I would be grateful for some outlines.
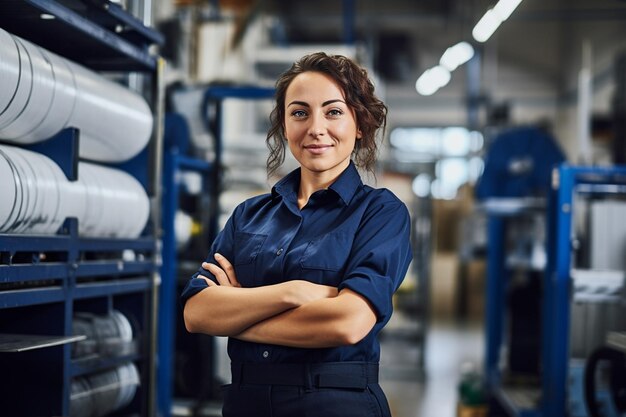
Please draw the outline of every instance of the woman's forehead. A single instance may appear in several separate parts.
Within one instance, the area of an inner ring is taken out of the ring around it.
[[[344,92],[340,85],[330,76],[322,73],[309,71],[297,75],[290,83],[286,91],[286,106],[291,100],[314,99],[321,100],[321,102],[340,99],[342,101],[346,98]]]

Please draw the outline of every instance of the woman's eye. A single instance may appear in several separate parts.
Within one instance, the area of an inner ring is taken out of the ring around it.
[[[328,113],[328,115],[333,116],[339,116],[343,114],[343,112],[341,110],[337,109],[331,109]]]
[[[292,112],[292,116],[296,117],[297,118],[301,118],[306,116],[306,112],[302,110],[297,110]]]

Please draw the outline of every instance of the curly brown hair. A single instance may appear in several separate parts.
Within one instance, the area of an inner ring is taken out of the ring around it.
[[[367,71],[345,56],[337,55],[328,55],[322,52],[317,52],[303,57],[292,65],[290,69],[283,73],[276,82],[275,99],[275,106],[270,115],[270,121],[271,125],[267,135],[266,142],[270,152],[267,161],[267,173],[268,177],[272,176],[284,162],[286,145],[284,137],[285,99],[287,89],[295,77],[305,72],[318,72],[331,77],[342,89],[348,106],[355,112],[357,125],[362,134],[362,138],[356,142],[353,157],[355,164],[373,174],[377,155],[376,133],[381,127],[383,136],[386,126],[387,106],[374,95],[374,86],[368,76]]]

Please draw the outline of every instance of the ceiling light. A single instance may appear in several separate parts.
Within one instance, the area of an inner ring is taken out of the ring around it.
[[[467,42],[460,42],[455,45],[447,49],[442,56],[440,60],[440,64],[450,72],[455,70],[459,66],[470,60],[474,55],[474,50],[472,46]]]
[[[501,21],[505,21],[508,18],[521,2],[523,0],[501,0],[494,6],[493,10],[500,16]]]
[[[495,9],[489,9],[485,14],[478,22],[472,30],[472,34],[475,40],[479,42],[484,42],[488,40],[491,35],[492,35],[502,22],[502,21],[498,13],[493,10]]]
[[[449,71],[441,65],[439,65],[425,71],[418,79],[416,82],[416,89],[419,94],[424,95],[432,95],[440,88],[446,85],[451,80],[451,75]]]

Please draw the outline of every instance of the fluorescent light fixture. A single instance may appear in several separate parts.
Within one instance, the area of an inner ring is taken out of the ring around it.
[[[467,42],[458,42],[455,46],[450,47],[445,51],[440,60],[440,65],[447,69],[450,72],[455,70],[459,66],[470,60],[474,55],[474,50],[472,46]]]
[[[416,83],[416,89],[418,93],[424,96],[429,96],[435,93],[439,88],[437,85],[433,83],[428,79],[427,72],[426,72],[419,77]]]
[[[429,76],[440,88],[444,86],[449,82],[451,78],[451,74],[447,69],[442,66],[438,65],[430,69]]]
[[[494,7],[493,9],[498,15],[503,22],[508,18],[521,2],[523,0],[500,0]]]
[[[416,89],[419,94],[427,96],[435,93],[440,88],[446,85],[451,80],[451,74],[447,69],[440,65],[439,65],[425,71],[418,79],[416,82]]]
[[[472,30],[472,34],[475,40],[479,42],[484,42],[488,40],[491,35],[492,35],[502,22],[509,18],[509,17],[521,2],[523,0],[500,0],[493,8],[488,10],[478,22]]]
[[[45,20],[51,20],[55,19],[55,16],[50,14],[45,13],[41,13],[43,14],[40,14],[40,19]]]
[[[472,35],[476,41],[480,42],[484,42],[488,40],[491,35],[492,35],[502,22],[500,17],[497,12],[493,9],[489,9],[485,14],[478,22],[475,26],[472,31]]]

